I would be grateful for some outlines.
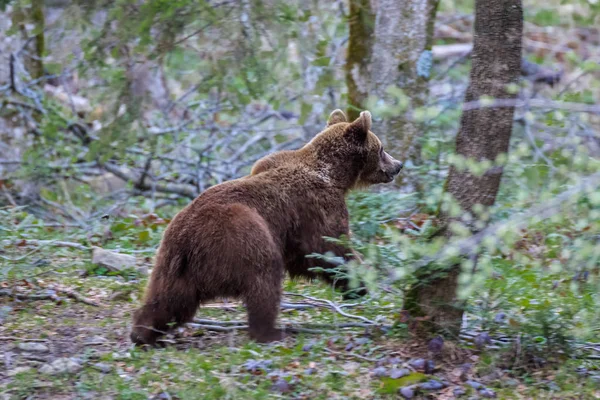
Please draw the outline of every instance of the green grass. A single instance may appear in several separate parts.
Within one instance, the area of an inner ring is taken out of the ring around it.
[[[131,313],[139,303],[148,278],[129,274],[114,275],[95,273],[87,251],[48,246],[22,259],[32,248],[7,248],[6,255],[20,260],[2,265],[4,281],[26,290],[39,290],[50,283],[63,285],[101,303],[102,307],[93,307],[68,299],[59,304],[51,301],[14,302],[0,297],[0,305],[12,307],[0,328],[0,336],[47,339],[51,349],[50,354],[42,355],[48,361],[61,357],[78,357],[84,360],[82,372],[62,376],[48,376],[37,372],[42,361],[33,364],[16,353],[12,368],[29,365],[31,369],[0,381],[0,392],[11,398],[50,398],[66,395],[79,398],[147,399],[167,392],[172,398],[186,399],[337,398],[395,398],[398,387],[431,378],[417,373],[401,379],[379,378],[372,374],[377,361],[400,353],[402,360],[427,356],[402,323],[386,334],[375,331],[366,336],[362,329],[334,330],[321,334],[298,334],[279,344],[261,345],[249,340],[243,330],[233,334],[197,331],[187,328],[167,339],[176,342],[163,349],[140,350],[132,348],[128,338]],[[583,363],[591,371],[599,369],[596,361],[569,360],[563,357],[541,369],[522,368],[506,369],[511,349],[481,353],[462,349],[463,358],[438,360],[442,369],[435,375],[440,379],[451,377],[451,371],[464,362],[474,363],[476,380],[499,370],[506,371],[504,377],[487,383],[502,398],[573,398],[577,395],[593,397],[598,389],[590,379],[579,377],[574,371]],[[501,302],[493,304],[505,311],[516,310],[520,323],[534,321],[535,308],[530,300],[549,297],[553,280],[568,276],[564,273],[541,277],[535,268],[498,258],[491,264],[505,278],[501,280],[488,278],[472,301],[483,298],[484,294],[499,293]],[[378,221],[406,206],[400,197],[392,211],[380,205],[392,201],[385,195],[381,198],[370,198],[360,195],[351,199],[354,205],[353,220],[358,237],[385,234],[381,227],[360,224],[361,220]],[[139,233],[147,228],[128,219],[112,221],[110,226],[120,227],[106,244],[107,248],[120,248],[125,252],[156,247],[165,224],[155,226],[149,238],[139,241]],[[345,310],[350,313],[388,324],[396,323],[403,301],[398,295],[377,290],[368,302]],[[313,308],[281,312],[280,323],[298,326],[308,323],[334,325],[348,320],[328,309]],[[8,232],[6,238],[20,237],[51,240],[67,240],[89,245],[97,232],[40,228]],[[284,290],[343,303],[340,294],[321,282],[306,283],[285,280]],[[579,291],[565,287],[552,307],[587,307],[594,302]],[[232,312],[217,308],[201,308],[197,317],[218,320],[242,320],[246,318],[244,308],[236,306]],[[562,242],[551,237],[545,240],[550,256],[558,256]],[[270,361],[267,370],[250,371],[245,367],[249,361]],[[539,334],[540,325],[524,324],[512,333]],[[105,337],[107,344],[85,345],[85,341],[97,336]],[[111,370],[105,374],[92,366],[99,362],[110,365]],[[506,386],[505,377],[513,379],[517,386]],[[43,265],[34,263],[38,258],[49,262]],[[135,253],[140,260],[148,254]],[[7,342],[9,347],[19,342],[15,340]],[[354,348],[346,350],[348,343],[354,343]],[[93,228],[98,231],[105,229],[104,225]],[[115,293],[122,293],[114,300],[110,300]],[[20,214],[16,222],[28,217]],[[14,220],[3,225],[10,228]],[[290,301],[302,301],[296,297],[291,297]],[[491,319],[494,308],[488,310]],[[24,286],[25,279],[32,288]],[[379,263],[389,262],[383,257]]]

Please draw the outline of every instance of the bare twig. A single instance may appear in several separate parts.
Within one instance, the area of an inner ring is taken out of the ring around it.
[[[450,255],[455,256],[467,256],[476,253],[479,244],[487,237],[496,237],[500,231],[510,227],[511,230],[517,230],[525,226],[531,218],[536,218],[542,220],[552,217],[559,211],[562,204],[570,200],[574,195],[590,191],[597,190],[600,185],[600,171],[583,179],[576,185],[557,196],[553,199],[545,203],[532,208],[524,213],[517,214],[507,220],[498,222],[492,225],[472,236],[449,244],[432,257],[424,259],[415,266],[419,268]]]
[[[350,323],[330,324],[326,324],[306,323],[305,325],[316,328],[323,329],[332,329],[355,328],[371,328],[375,327],[389,329],[393,326],[392,325],[384,324],[378,324],[374,325],[369,323]]]
[[[195,186],[184,184],[162,183],[155,183],[154,187],[157,192],[168,193],[172,193],[193,199],[198,195]],[[112,163],[105,163],[100,165],[109,172],[113,173],[114,175],[127,182],[133,182],[131,183],[139,182],[139,178],[132,173],[125,170]],[[143,183],[139,189],[144,190],[153,190],[153,185]]]
[[[17,107],[21,107],[29,109],[37,112],[42,114],[46,114],[44,110],[34,105],[27,103],[15,100],[9,99],[4,99],[3,98],[2,103],[10,105]]]
[[[368,323],[351,323],[329,324],[307,323],[305,324],[301,324],[309,327],[314,328],[325,330],[331,330],[347,328],[367,328],[371,327],[378,326],[385,328],[391,328],[391,325],[375,325]],[[201,325],[218,326],[244,326],[248,322],[239,320],[227,321],[223,321],[213,320],[194,318],[193,323]]]
[[[564,86],[558,94],[557,96],[558,98],[562,97],[562,95],[570,89],[570,87],[576,83],[582,78],[587,75],[591,73],[591,71],[589,70],[584,70],[586,71],[581,71],[578,75],[565,84]]]
[[[556,169],[553,163],[536,144],[535,139],[531,131],[531,127],[529,122],[523,117],[522,122],[524,129],[524,131],[530,143],[534,149],[537,155],[538,156],[543,159],[551,170],[555,170]]]
[[[13,341],[32,342],[47,342],[50,340],[46,339],[28,338],[27,338],[11,336],[0,336],[0,341]]]
[[[91,300],[80,294],[70,289],[66,288],[62,288],[54,286],[49,286],[48,288],[57,292],[62,293],[73,299],[88,305],[98,307],[101,305],[95,301]]]
[[[326,331],[328,330],[316,329],[306,328],[290,326],[286,326],[282,328],[282,329],[289,332],[301,333],[314,334],[320,334],[328,332]]]
[[[538,108],[542,108],[561,111],[576,112],[595,114],[600,114],[600,106],[581,103],[554,101],[555,100],[532,99],[525,100],[519,99],[492,99],[488,100],[479,100],[463,103],[463,111],[467,111],[486,108],[498,108],[509,107],[522,108],[527,107]]]
[[[91,248],[78,243],[62,241],[47,240],[25,239],[17,239],[13,240],[2,240],[3,245],[17,245],[21,244],[30,245],[46,246],[44,245],[59,247],[63,247],[72,248],[80,250],[89,250]]]
[[[151,167],[153,158],[154,158],[154,153],[152,150],[148,156],[142,172],[137,183],[135,183],[135,187],[141,190],[144,190],[145,182],[145,180],[149,173],[149,171]],[[153,181],[152,188],[151,187],[153,194],[155,190],[155,184]]]
[[[240,321],[224,321],[202,320],[194,319],[194,322],[185,324],[190,328],[221,332],[230,332],[238,330],[247,330],[249,326]],[[332,324],[328,325],[322,324],[306,324],[307,326],[311,326],[311,328],[307,328],[299,326],[290,326],[286,325],[282,326],[282,329],[289,332],[315,334],[320,334],[343,328],[356,327],[372,327],[372,324]],[[197,321],[202,321],[205,323],[197,323]]]
[[[9,290],[0,290],[0,297],[11,297],[20,300],[31,300],[35,301],[40,300],[51,300],[58,303],[62,302],[62,299],[55,294],[51,293],[41,294],[29,294],[16,292]]]
[[[135,325],[131,327],[134,328],[142,328],[164,335],[168,334],[168,332],[157,329],[150,326],[140,325]]]
[[[79,224],[69,223],[50,223],[44,222],[41,224],[29,224],[19,225],[15,226],[15,230],[28,229],[33,229],[54,228],[71,228],[80,227],[80,225]]]
[[[288,295],[297,296],[303,297],[313,301],[324,303],[328,305],[335,311],[346,318],[357,319],[373,325],[377,325],[377,323],[365,317],[360,316],[346,313],[342,310],[340,306],[333,302],[329,300],[325,299],[321,299],[306,295],[297,293],[293,293],[285,292],[284,294]]]
[[[473,47],[473,43],[456,43],[458,44],[438,45],[434,45],[432,48],[432,54],[434,59],[440,59],[445,60],[449,58],[454,56],[458,56],[462,57],[470,54]]]
[[[281,304],[281,309],[284,310],[301,310],[318,307],[317,305],[309,303],[300,303],[286,302],[282,301]]]
[[[42,249],[44,247],[42,246],[39,247],[34,249],[23,255],[19,257],[13,258],[0,255],[0,258],[7,261],[14,262],[20,261],[28,257],[34,253]]]
[[[237,325],[245,325],[246,321],[237,320],[231,321],[225,321],[211,320],[195,318],[194,317],[193,322],[197,324],[214,325],[222,326]]]
[[[202,329],[210,331],[225,332],[229,332],[237,330],[245,330],[249,329],[247,325],[235,325],[231,326],[213,325],[193,323],[188,323],[186,325],[195,329]]]
[[[4,195],[12,206],[17,206],[17,205],[9,191],[7,189],[5,185],[2,185],[2,191]]]
[[[82,228],[87,228],[86,224],[82,218],[76,214],[74,206],[72,211],[68,208],[58,203],[42,198],[40,198],[40,201],[45,204],[55,208],[61,212],[64,215],[69,218],[70,218]]]
[[[351,357],[360,359],[365,361],[372,362],[376,362],[379,360],[360,355],[355,353],[350,352],[348,353],[344,353],[332,350],[328,348],[324,348],[325,351],[335,355],[346,357]]]
[[[10,56],[9,66],[10,84],[10,89],[15,92],[17,91],[16,78],[16,74],[15,67],[16,59],[15,55],[11,53]]]

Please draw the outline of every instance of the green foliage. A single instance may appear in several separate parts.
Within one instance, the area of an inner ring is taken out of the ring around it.
[[[0,11],[4,12],[5,11],[7,6],[10,5],[10,4],[12,0],[0,0]]]
[[[83,59],[46,64],[49,73],[61,74],[73,61],[82,79],[92,82],[78,92],[102,111],[93,117],[74,114],[69,104],[41,95],[44,113],[32,112],[37,125],[22,156],[23,166],[10,177],[41,185],[39,203],[59,205],[51,209],[54,220],[86,227],[60,228],[45,226],[39,206],[0,208],[0,241],[62,240],[147,256],[153,255],[167,222],[188,200],[180,199],[171,207],[156,209],[158,200],[134,196],[128,199],[100,198],[88,185],[75,180],[94,161],[111,161],[141,172],[150,154],[166,154],[171,160],[154,161],[148,178],[167,177],[172,182],[208,186],[243,174],[260,154],[291,139],[290,129],[302,130],[302,141],[323,126],[323,117],[344,99],[345,87],[339,61],[348,27],[342,13],[326,2],[278,1],[222,2],[187,0],[116,1],[79,1],[85,12],[101,8],[107,11],[106,25],[96,27],[83,18],[74,18],[69,28],[82,35]],[[431,272],[442,274],[458,262],[461,267],[459,297],[465,300],[470,322],[487,332],[520,338],[523,350],[518,363],[527,364],[526,358],[577,354],[581,341],[599,339],[600,196],[597,191],[576,193],[546,215],[520,219],[535,207],[548,204],[600,169],[597,141],[597,116],[544,107],[519,108],[508,154],[496,160],[473,160],[453,154],[461,115],[462,92],[470,70],[469,60],[436,60],[431,67],[428,55],[418,65],[441,93],[412,114],[420,126],[421,166],[407,165],[423,184],[421,194],[354,192],[348,196],[352,237],[327,239],[356,249],[364,258],[363,269],[353,264],[347,275],[354,284],[363,279],[371,291],[370,303],[356,312],[393,322],[385,340],[410,337],[409,327],[399,319],[406,290]],[[342,386],[357,383],[341,373],[322,339],[315,355],[302,353],[302,336],[296,348],[265,348],[249,343],[232,352],[230,347],[212,349],[213,355],[198,351],[134,353],[124,361],[105,355],[106,360],[142,370],[134,384],[116,372],[105,375],[86,370],[76,388],[83,397],[109,390],[119,398],[148,398],[149,387],[169,377],[177,397],[191,398],[201,391],[205,398],[269,397],[271,381],[244,375],[237,386],[223,378],[255,354],[278,356],[278,368],[286,369],[292,360],[327,362],[331,368],[318,377],[304,377],[311,396],[330,392],[348,397]],[[76,271],[86,270],[88,282],[116,291],[129,284],[127,301],[137,301],[145,281],[133,271],[114,273],[93,265],[79,249],[13,246],[3,248],[0,263],[0,281],[15,282],[52,271],[71,279]],[[508,89],[526,99],[533,91],[538,98],[591,105],[599,104],[598,64],[574,51],[565,53],[566,81],[553,88],[515,85]],[[493,208],[474,207],[474,215],[466,217],[443,186],[450,167],[482,177],[493,167],[503,167],[503,180]],[[526,5],[527,22],[540,26],[597,25],[600,10],[597,2],[579,0]],[[472,247],[481,254],[478,260],[460,255],[456,241],[448,244],[438,230],[438,210],[460,218],[451,228],[457,241],[490,224],[516,220],[483,239]],[[137,93],[134,66],[146,63],[162,71],[171,88],[164,108],[149,104],[148,94]],[[396,117],[406,111],[410,100],[399,88],[388,88],[392,101],[384,104],[373,96],[367,104],[375,119]],[[20,373],[11,385],[16,396],[27,397],[34,388],[36,374]],[[405,378],[381,380],[380,392],[395,395],[398,388],[425,378],[418,373]],[[472,12],[473,1],[442,1],[442,13]],[[525,54],[541,65],[555,66],[560,60],[543,52]],[[87,146],[74,132],[75,122],[86,126],[90,142]],[[323,298],[337,299],[338,294],[315,284],[310,288]],[[276,117],[261,125],[259,121],[271,112],[293,113],[294,119]],[[571,371],[556,381],[580,391]],[[482,355],[482,365],[491,373],[496,365],[493,355]],[[186,103],[181,115],[168,108],[177,102]],[[292,282],[285,282],[286,290],[309,290]],[[239,149],[244,149],[239,166],[232,160]],[[331,254],[310,256],[332,262]],[[78,188],[61,189],[64,182],[77,184]],[[316,311],[318,322],[333,323]],[[75,218],[59,208],[66,205]],[[173,160],[188,163],[180,169]],[[169,361],[154,369],[157,360]],[[210,168],[194,170],[196,163]],[[191,371],[189,380],[180,370]],[[554,43],[541,43],[543,50]]]
[[[388,378],[382,378],[382,386],[380,392],[384,394],[397,394],[399,389],[403,387],[413,385],[427,381],[429,378],[428,376],[422,373],[416,372],[398,379]]]

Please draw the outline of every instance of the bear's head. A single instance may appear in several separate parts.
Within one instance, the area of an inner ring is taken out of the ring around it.
[[[357,119],[350,123],[344,113],[339,109],[332,112],[328,120],[326,129],[314,137],[302,150],[315,154],[322,171],[339,185],[349,189],[390,182],[397,176],[403,167],[402,163],[386,153],[380,140],[371,130],[372,121],[370,111],[363,111]]]

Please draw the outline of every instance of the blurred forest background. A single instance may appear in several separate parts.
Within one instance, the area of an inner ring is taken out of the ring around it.
[[[600,398],[600,49],[600,3],[596,0],[290,0],[0,0],[0,364],[0,395],[7,399],[336,398]],[[299,148],[324,128],[329,112],[342,107],[353,120],[365,108],[373,113],[373,129],[393,156],[406,164],[396,183],[349,194],[352,238],[330,238],[347,242],[364,256],[364,264],[355,270],[369,285],[370,296],[350,304],[323,283],[287,282],[280,322],[298,334],[278,345],[261,346],[246,339],[244,306],[233,299],[201,308],[196,321],[166,337],[167,348],[145,352],[132,349],[128,336],[131,311],[138,305],[161,234],[174,214],[209,186],[247,175],[255,161],[274,151]]]

